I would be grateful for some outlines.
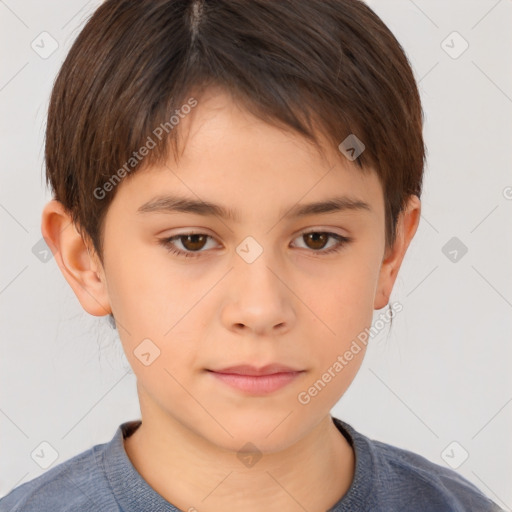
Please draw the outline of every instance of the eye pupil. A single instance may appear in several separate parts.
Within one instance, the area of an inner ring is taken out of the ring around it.
[[[197,234],[193,234],[191,235],[185,235],[181,237],[183,246],[188,250],[192,251],[201,249],[205,246],[206,237],[205,235]],[[198,239],[200,239],[199,246],[196,245]],[[189,244],[190,240],[192,240],[192,245]],[[184,238],[187,241],[183,241]]]
[[[327,241],[328,237],[326,233],[309,233],[304,236],[308,237],[309,241],[313,241],[313,247],[311,248],[318,249],[322,249],[325,245]],[[317,244],[320,239],[320,245]]]

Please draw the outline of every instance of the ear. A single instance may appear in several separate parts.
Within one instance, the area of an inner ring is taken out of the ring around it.
[[[397,234],[395,242],[392,247],[388,248],[385,253],[381,266],[374,304],[374,309],[379,309],[383,308],[387,305],[397,276],[407,249],[416,232],[419,223],[421,211],[421,203],[419,199],[416,195],[410,195],[405,210],[401,213],[397,222]]]
[[[50,248],[63,275],[73,290],[83,308],[90,314],[96,316],[108,315],[111,311],[104,271],[95,252],[88,247],[79,233],[63,205],[59,201],[53,200],[45,205],[42,215],[41,230],[43,237]]]

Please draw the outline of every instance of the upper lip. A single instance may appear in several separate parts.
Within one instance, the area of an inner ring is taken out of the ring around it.
[[[220,369],[210,370],[216,373],[236,374],[241,375],[252,375],[256,376],[261,375],[267,375],[279,373],[288,373],[302,371],[297,369],[292,368],[285,365],[277,364],[270,364],[259,368],[251,365],[247,365],[242,365],[232,366]]]

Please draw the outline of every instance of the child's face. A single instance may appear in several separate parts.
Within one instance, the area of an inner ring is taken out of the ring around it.
[[[120,184],[106,217],[104,236],[104,276],[108,296],[127,358],[136,374],[143,418],[161,425],[179,424],[220,446],[237,449],[248,441],[271,451],[301,438],[324,418],[350,385],[362,361],[365,346],[328,381],[323,375],[344,355],[358,335],[371,325],[373,310],[385,307],[395,276],[383,261],[385,254],[384,198],[378,177],[349,167],[342,154],[332,148],[328,162],[298,136],[273,127],[237,109],[226,95],[200,97],[198,105],[180,127],[188,137],[179,165],[172,161],[161,167],[142,170]],[[286,385],[272,392],[246,392],[233,388],[208,371],[246,363],[259,367],[276,362],[303,371]],[[174,211],[137,212],[142,205],[165,194],[221,205],[238,213],[236,221],[213,215]],[[301,205],[346,196],[368,203],[368,208],[287,217],[286,213]],[[174,238],[175,249],[196,253],[193,257],[176,256],[160,243],[163,239],[191,233],[203,234],[209,237]],[[332,233],[353,239],[336,252],[322,255],[337,244],[336,237],[301,237],[310,231]],[[314,396],[307,391],[320,378],[326,385]],[[391,263],[400,265],[401,254]]]

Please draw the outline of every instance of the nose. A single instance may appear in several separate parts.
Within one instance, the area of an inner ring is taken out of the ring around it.
[[[226,292],[226,298],[221,315],[222,321],[227,329],[246,334],[251,333],[264,336],[282,334],[290,330],[295,320],[295,314],[293,302],[293,295],[283,271],[278,269],[275,259],[270,258],[269,251],[265,251],[253,262],[249,263],[237,255],[235,259],[234,266],[228,278],[229,282]]]

